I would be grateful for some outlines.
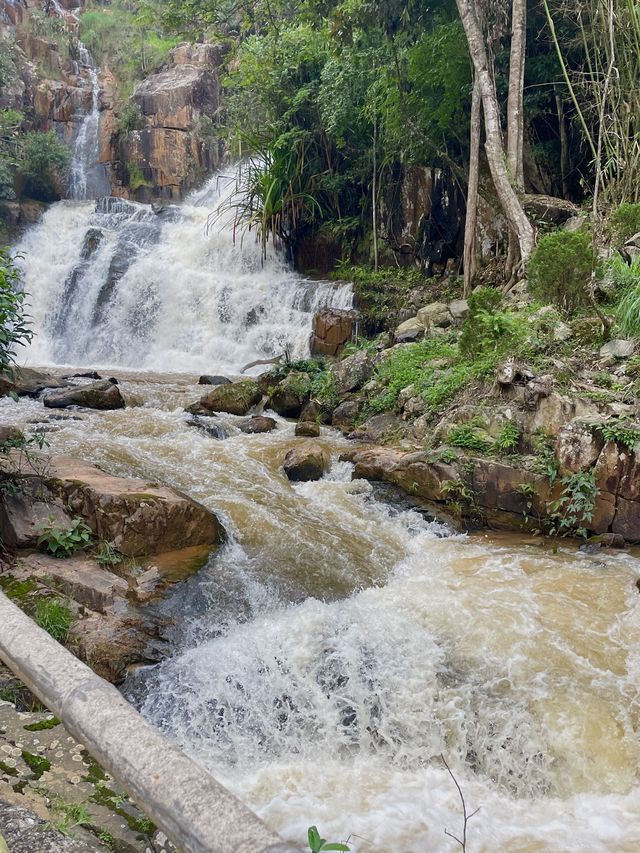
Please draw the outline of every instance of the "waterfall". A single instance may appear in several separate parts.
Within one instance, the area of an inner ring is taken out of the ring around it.
[[[93,199],[106,195],[110,192],[110,186],[104,166],[98,163],[99,153],[99,95],[100,89],[97,68],[90,53],[83,44],[79,43],[80,64],[87,74],[91,87],[91,109],[83,118],[72,146],[72,152],[69,182],[69,196],[75,200]]]
[[[206,225],[210,212],[218,208],[235,188],[235,177],[218,175],[179,205],[165,207],[149,206],[109,197],[93,202],[62,201],[53,206],[25,236],[16,250],[24,273],[24,288],[30,295],[34,337],[28,359],[34,364],[107,365],[165,371],[205,372],[214,368],[236,370],[251,360],[281,354],[285,346],[295,358],[308,356],[312,313],[326,305],[344,309],[352,307],[351,286],[307,280],[293,272],[273,248],[264,260],[253,233],[235,241],[231,225],[207,232]]]

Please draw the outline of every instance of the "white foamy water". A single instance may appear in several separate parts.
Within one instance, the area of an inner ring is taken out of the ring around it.
[[[99,163],[99,123],[100,119],[99,100],[100,88],[97,68],[89,52],[81,42],[78,46],[80,60],[77,64],[79,73],[80,65],[88,76],[88,83],[91,88],[91,108],[81,119],[72,147],[69,180],[69,195],[74,200],[95,199],[111,192],[104,165]],[[62,10],[58,7],[58,16],[65,18]]]
[[[187,425],[182,408],[195,400],[200,390],[187,379],[121,376],[123,393],[143,404],[123,411],[80,414],[81,420],[46,420],[51,448],[89,459],[116,473],[132,473],[181,488],[220,514],[231,535],[230,543],[200,575],[177,589],[167,608],[181,619],[173,657],[144,671],[126,689],[145,714],[288,838],[303,844],[307,827],[315,823],[330,840],[347,839],[357,853],[451,853],[460,848],[443,831],[461,832],[461,810],[456,788],[440,762],[444,754],[461,786],[469,809],[481,808],[468,827],[469,853],[568,851],[631,853],[640,849],[639,793],[640,601],[635,585],[640,569],[637,552],[582,554],[569,542],[558,548],[522,544],[515,536],[444,536],[446,529],[409,509],[381,504],[370,484],[350,481],[351,467],[336,460],[345,442],[327,430],[320,439],[335,460],[330,474],[319,482],[293,486],[280,467],[293,438],[293,425],[279,419],[276,433],[249,437],[236,432],[237,418],[223,417],[233,436],[225,441],[212,440]],[[26,425],[51,417],[38,402],[1,400],[0,421]]]
[[[235,188],[235,178],[218,176],[179,206],[157,208],[106,197],[95,203],[61,202],[53,206],[38,225],[28,231],[16,251],[21,254],[25,288],[30,294],[35,338],[28,354],[29,363],[94,366],[98,364],[154,370],[209,372],[215,369],[238,370],[250,361],[281,354],[286,348],[294,359],[308,356],[312,314],[321,307],[350,308],[352,300],[351,286],[306,280],[294,272],[272,248],[264,260],[252,233],[235,244],[230,225],[206,231],[207,219]]]

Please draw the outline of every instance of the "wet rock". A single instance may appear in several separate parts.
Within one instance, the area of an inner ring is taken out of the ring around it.
[[[216,386],[213,390],[201,398],[196,406],[198,411],[203,410],[218,412],[224,412],[236,415],[244,415],[261,400],[262,394],[258,383],[254,380],[247,379],[241,381]],[[190,407],[191,411],[196,407]]]
[[[604,533],[599,537],[601,545],[604,547],[617,548],[625,548],[625,541],[622,535],[615,533]]]
[[[63,560],[42,554],[32,554],[20,560],[20,572],[33,579],[42,580],[80,604],[96,612],[103,613],[114,604],[115,598],[126,598],[129,588],[126,580],[100,566],[92,559],[84,555],[74,555]]]
[[[311,391],[311,383],[307,374],[300,372],[290,372],[273,392],[270,399],[270,407],[278,414],[283,417],[294,418],[299,417],[304,406],[309,399]]]
[[[287,452],[284,462],[284,470],[289,480],[294,481],[312,481],[319,480],[328,469],[330,461],[322,446],[311,440],[307,440],[293,447]]]
[[[316,400],[312,399],[304,405],[300,415],[300,421],[307,422],[318,422],[326,424],[331,423],[333,407],[323,404]]]
[[[199,429],[210,437],[217,440],[223,440],[227,438],[232,434],[230,429],[225,425],[214,418],[209,412],[207,415],[192,415],[186,419],[187,425]]]
[[[300,421],[295,428],[295,435],[297,436],[314,438],[320,436],[320,428],[319,423],[307,421]]]
[[[208,385],[215,386],[232,384],[232,381],[226,377],[221,375],[201,375],[198,380],[198,385]]]
[[[448,306],[444,303],[438,302],[434,302],[420,309],[417,313],[417,320],[426,328],[433,326],[444,328],[451,325],[452,319]]]
[[[53,375],[27,368],[15,368],[0,374],[0,397],[12,393],[22,396],[36,397],[43,390],[51,388],[63,388],[69,385],[67,381],[59,379]]]
[[[63,379],[78,378],[89,378],[95,380],[101,380],[102,378],[98,372],[94,371],[87,371],[85,372],[80,372],[65,376]],[[117,382],[113,383],[117,385]]]
[[[98,538],[109,540],[118,551],[127,556],[150,555],[200,545],[216,546],[224,540],[224,530],[215,515],[199,504],[180,492],[139,479],[114,477],[80,460],[66,456],[51,456],[49,460],[45,484],[53,494],[61,500],[67,512],[84,517]]]
[[[92,227],[88,229],[85,235],[81,251],[81,260],[86,261],[97,251],[104,237],[103,233],[100,229]]]
[[[125,401],[117,385],[108,380],[94,383],[89,385],[48,393],[43,399],[44,406],[48,408],[64,408],[75,406],[100,410],[113,410],[125,408]]]
[[[358,390],[369,380],[373,373],[374,367],[373,361],[366,351],[362,350],[344,359],[340,362],[332,366],[331,371],[336,380],[338,393],[343,394]]]
[[[331,422],[333,426],[345,433],[350,432],[354,427],[360,412],[361,404],[355,400],[347,400],[343,402],[334,410]]]
[[[623,359],[628,358],[633,355],[635,347],[634,341],[619,339],[615,339],[604,344],[599,351],[600,358],[608,358]]]
[[[0,425],[0,444],[10,443],[13,445],[24,441],[24,434],[19,428],[9,425]]]
[[[325,309],[314,315],[313,322],[313,329],[311,343],[311,354],[323,355],[332,357],[337,355],[345,344],[352,338],[354,327],[354,312]]]
[[[244,433],[249,434],[256,434],[269,432],[275,429],[277,424],[276,420],[273,418],[265,416],[254,416],[249,419],[238,424],[239,429]]]

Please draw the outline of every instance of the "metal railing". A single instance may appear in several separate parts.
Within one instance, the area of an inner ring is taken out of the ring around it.
[[[124,699],[116,688],[101,678],[52,638],[0,592],[0,657],[15,674],[62,722],[65,727],[122,786],[137,804],[183,853],[300,853],[300,848],[284,842],[247,807],[149,723]]]

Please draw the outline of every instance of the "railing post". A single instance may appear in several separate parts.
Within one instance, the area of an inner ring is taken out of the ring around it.
[[[63,723],[68,730],[123,787],[140,807],[174,843],[182,853],[300,853],[300,848],[284,842],[247,807],[149,723],[124,699],[116,688],[101,678],[53,639],[0,592],[0,657],[15,674]]]

